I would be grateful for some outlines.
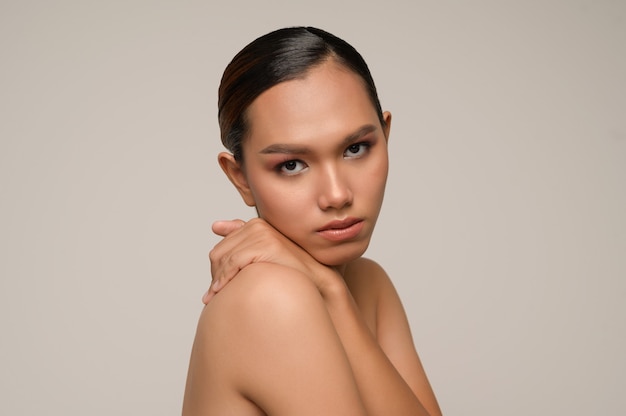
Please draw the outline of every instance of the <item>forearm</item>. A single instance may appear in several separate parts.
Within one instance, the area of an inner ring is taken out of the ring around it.
[[[418,398],[387,357],[368,327],[346,285],[337,283],[327,288],[323,294],[328,311],[348,356],[364,404],[369,415],[429,415]]]

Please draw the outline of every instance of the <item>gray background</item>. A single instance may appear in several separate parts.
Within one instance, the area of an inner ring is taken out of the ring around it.
[[[172,415],[180,412],[188,359],[203,294],[210,280],[206,253],[218,241],[209,230],[215,219],[252,216],[215,164],[220,149],[216,119],[216,89],[223,69],[234,53],[255,37],[278,27],[302,24],[320,26],[348,40],[364,54],[377,81],[383,106],[394,113],[391,141],[391,169],[387,197],[369,256],[386,266],[404,300],[419,349],[445,415],[616,415],[624,413],[626,306],[626,4],[622,1],[307,1],[224,1],[0,1],[0,274],[0,415]]]

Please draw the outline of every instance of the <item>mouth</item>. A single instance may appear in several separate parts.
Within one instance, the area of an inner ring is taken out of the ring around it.
[[[364,224],[364,220],[357,218],[347,218],[343,220],[336,220],[329,223],[317,230],[318,234],[327,239],[333,241],[342,241],[355,238],[360,232]]]

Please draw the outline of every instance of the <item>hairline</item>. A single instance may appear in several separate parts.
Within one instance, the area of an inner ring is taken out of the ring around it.
[[[248,111],[251,106],[259,97],[272,88],[285,82],[297,80],[303,80],[307,78],[313,70],[329,63],[336,64],[337,69],[351,73],[357,76],[362,86],[366,90],[366,94],[377,115],[380,125],[384,129],[385,125],[384,120],[377,107],[373,97],[369,92],[369,85],[362,75],[358,71],[354,69],[339,55],[334,50],[329,50],[329,52],[318,61],[309,66],[303,71],[288,76],[265,90],[255,97],[245,109],[241,116],[243,131],[241,138],[240,155],[234,155],[236,160],[243,166],[245,158],[243,153],[244,143],[249,139],[251,127]]]

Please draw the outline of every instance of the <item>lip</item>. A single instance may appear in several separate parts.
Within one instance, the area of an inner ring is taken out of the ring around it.
[[[358,218],[347,218],[345,219],[332,221],[317,230],[318,234],[327,239],[333,241],[343,241],[355,238],[360,232],[364,224],[363,220]]]

